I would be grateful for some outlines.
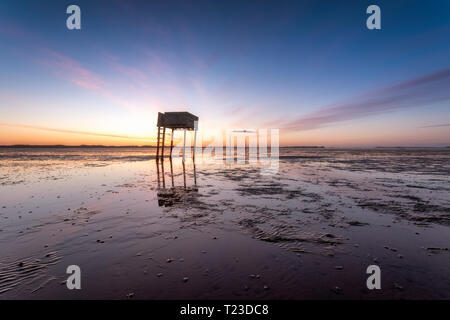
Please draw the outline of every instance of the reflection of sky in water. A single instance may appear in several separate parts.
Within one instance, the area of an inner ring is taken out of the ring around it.
[[[174,159],[171,168],[169,159],[164,160],[165,189],[162,184],[162,167],[158,186],[157,165],[149,150],[31,150],[25,158],[13,150],[1,151],[0,188],[2,196],[0,208],[2,251],[8,260],[30,255],[33,250],[43,250],[44,244],[50,242],[63,257],[77,256],[77,251],[94,251],[105,259],[113,257],[115,249],[122,255],[133,254],[145,239],[164,239],[180,232],[200,230],[208,232],[214,228],[236,232],[265,243],[273,244],[292,254],[326,257],[333,256],[348,262],[356,257],[370,263],[376,261],[395,271],[398,266],[410,269],[403,275],[421,283],[444,276],[443,266],[448,265],[449,254],[430,252],[427,247],[444,248],[449,243],[448,216],[450,205],[448,194],[449,149],[417,150],[367,150],[281,149],[279,174],[262,175],[258,165],[234,163],[228,164],[204,161],[198,156],[194,167],[191,158],[186,160],[184,173],[181,158]],[[109,243],[109,236],[113,236],[112,248],[100,251],[93,245]],[[170,202],[161,205],[161,195]],[[430,279],[417,274],[428,272]],[[395,252],[382,247],[395,248]]]

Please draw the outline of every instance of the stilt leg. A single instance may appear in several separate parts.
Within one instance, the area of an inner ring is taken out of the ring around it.
[[[161,155],[162,159],[164,157],[164,153],[165,139],[165,133],[166,129],[164,126],[163,130],[162,145],[162,150]]]
[[[182,160],[184,164],[185,161],[186,145],[186,129],[184,129],[184,133],[183,146],[183,155]]]
[[[197,130],[195,129],[194,129],[194,140],[193,155],[193,160],[195,160],[196,143]]]
[[[159,155],[160,141],[160,127],[158,127],[157,143],[157,152],[156,157],[157,161],[159,159]]]
[[[171,157],[169,158],[170,164],[171,176],[172,188],[174,188],[174,180],[173,171],[173,167],[172,158]]]
[[[193,163],[194,178],[194,184],[196,188],[197,186],[196,171],[196,169],[195,160]]]
[[[183,172],[184,187],[186,190],[186,176],[185,167],[185,163],[184,161],[182,162]]]
[[[174,135],[174,129],[172,129],[171,136],[171,141],[170,154],[170,158],[172,158],[173,143]]]
[[[166,188],[165,183],[165,178],[164,163],[164,159],[162,159],[161,163],[162,179],[163,189],[165,189]]]
[[[158,187],[158,191],[160,189],[161,185],[160,179],[160,175],[159,162],[157,157],[156,161],[157,160],[156,162],[157,170]]]

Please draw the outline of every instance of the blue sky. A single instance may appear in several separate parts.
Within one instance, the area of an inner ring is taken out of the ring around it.
[[[133,144],[154,137],[157,111],[189,110],[199,116],[204,128],[280,128],[282,145],[309,144],[340,145],[445,145],[450,143],[450,89],[450,1],[128,1],[6,1],[0,2],[0,103],[2,118],[0,122],[0,144],[65,142],[77,144],[99,141],[101,133],[112,144]],[[81,7],[82,30],[67,30],[66,25],[66,7],[75,3]],[[382,30],[366,29],[366,7],[375,3],[381,8]]]

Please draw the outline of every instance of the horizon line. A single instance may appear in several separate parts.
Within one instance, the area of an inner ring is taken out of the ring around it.
[[[0,148],[157,148],[157,145],[109,145],[83,144],[77,145],[55,144],[45,145],[47,144],[12,144],[10,145],[0,145]],[[367,146],[362,145],[358,146],[354,145],[331,146],[315,145],[294,145],[278,146],[281,148],[297,148],[312,149],[335,148],[370,148],[374,149],[393,148],[450,148],[450,143],[444,145],[420,146],[404,146],[400,145],[396,146],[385,146],[381,145]],[[195,148],[205,148],[209,146],[199,146]],[[237,148],[244,148],[244,146],[237,146]],[[256,148],[254,147],[245,146],[251,148]],[[217,147],[224,147],[222,146],[214,146]],[[190,146],[185,146],[188,148]]]

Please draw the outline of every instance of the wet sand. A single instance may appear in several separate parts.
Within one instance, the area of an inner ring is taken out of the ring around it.
[[[317,149],[281,148],[279,172],[273,175],[262,175],[259,165],[246,163],[211,163],[198,156],[194,167],[191,159],[187,159],[184,172],[180,158],[157,164],[154,158],[154,149],[0,149],[0,299],[128,299],[443,299],[450,299],[450,149]],[[64,284],[66,267],[73,264],[80,266],[82,275],[82,290],[68,290]],[[382,290],[368,290],[366,268],[372,264],[380,265]]]

